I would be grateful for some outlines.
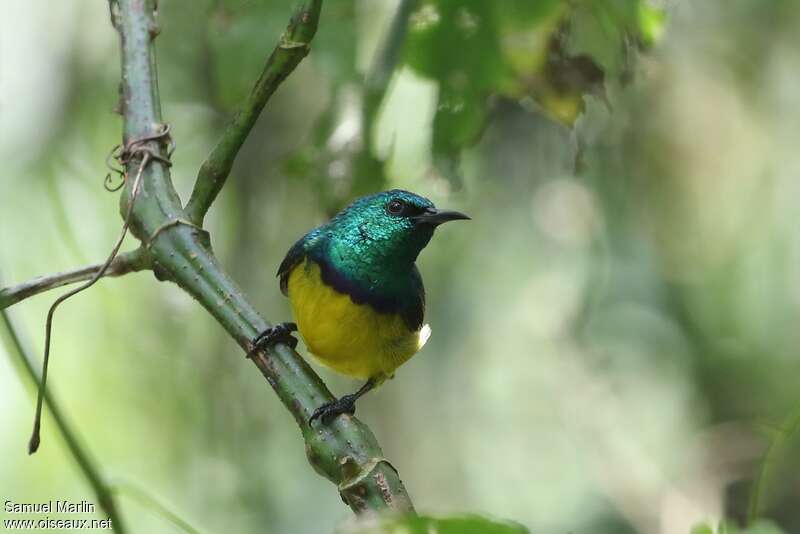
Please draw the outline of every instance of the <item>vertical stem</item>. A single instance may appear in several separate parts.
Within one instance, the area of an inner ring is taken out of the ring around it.
[[[63,414],[58,403],[48,389],[44,394],[44,402],[54,421],[55,425],[65,442],[81,473],[92,489],[100,506],[111,520],[114,530],[119,533],[125,533],[126,529],[109,485],[107,484],[94,460],[81,444],[75,432],[69,424]],[[12,323],[5,310],[0,310],[0,318],[8,335],[11,347],[11,351],[16,357],[18,366],[27,377],[38,389],[40,385],[40,381]]]

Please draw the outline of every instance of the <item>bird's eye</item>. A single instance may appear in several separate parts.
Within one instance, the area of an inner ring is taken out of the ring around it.
[[[398,215],[402,213],[405,206],[403,202],[396,199],[391,201],[387,204],[386,208],[389,214]]]

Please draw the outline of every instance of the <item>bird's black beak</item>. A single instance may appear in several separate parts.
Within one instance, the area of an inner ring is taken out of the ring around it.
[[[427,208],[424,213],[411,217],[415,222],[434,225],[435,226],[449,221],[458,220],[470,220],[470,217],[458,211],[446,210],[441,210],[434,208]]]

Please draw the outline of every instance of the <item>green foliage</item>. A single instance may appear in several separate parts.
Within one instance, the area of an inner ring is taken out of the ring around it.
[[[505,0],[496,2],[451,0],[426,0],[412,16],[405,62],[418,73],[439,83],[439,95],[433,126],[433,155],[438,168],[453,179],[452,170],[461,150],[477,140],[490,113],[492,96],[532,101],[554,119],[572,125],[582,108],[583,95],[601,90],[603,79],[618,80],[624,75],[631,43],[652,44],[660,32],[663,16],[643,0],[613,0],[606,2],[582,2]]]
[[[605,2],[552,0],[532,1],[525,0],[421,0],[409,15],[407,36],[399,42],[401,61],[419,75],[437,83],[438,90],[431,130],[431,159],[437,170],[455,184],[460,183],[460,161],[463,150],[474,145],[480,138],[498,99],[506,99],[542,110],[546,116],[571,127],[583,109],[586,94],[603,95],[607,83],[619,83],[630,77],[633,50],[653,44],[660,34],[664,21],[663,12],[652,7],[647,0],[610,0]],[[340,89],[356,87],[362,97],[367,93],[365,82],[371,73],[357,71],[357,10],[353,0],[326,4],[311,58],[327,76],[333,90],[329,106],[310,141],[289,162],[287,169],[294,175],[320,177],[320,198],[332,211],[341,206],[343,199],[384,188],[384,162],[371,152],[371,134],[377,117],[365,100],[359,142],[331,153],[326,144],[343,106]],[[209,41],[220,105],[231,110],[252,85],[252,78],[241,74],[259,71],[267,51],[264,35],[279,36],[292,2],[244,2],[223,0],[212,11]],[[331,171],[331,164],[348,178],[348,187],[335,194],[329,185],[338,179]],[[390,37],[383,32],[371,56],[375,57]]]
[[[475,140],[485,120],[486,109],[485,98],[502,84],[506,71],[502,57],[495,15],[495,3],[473,0],[466,2],[449,0],[441,1],[428,0],[412,17],[410,38],[407,49],[407,63],[420,74],[436,80],[439,84],[439,99],[433,125],[433,151],[436,156],[449,156],[455,154],[459,149]]]
[[[444,163],[457,157],[461,149],[477,140],[488,114],[488,97],[495,93],[508,92],[513,86],[515,71],[513,67],[521,64],[516,42],[526,43],[526,32],[539,31],[546,34],[555,29],[554,16],[561,8],[561,2],[487,2],[476,0],[466,2],[450,0],[426,0],[412,16],[405,61],[419,74],[437,81],[439,85],[439,94],[433,126],[432,152],[441,171]],[[546,43],[534,38],[527,48],[525,56],[540,59],[523,66],[533,69],[540,67],[544,59]]]
[[[337,534],[428,534],[432,532],[439,534],[525,534],[529,532],[524,526],[511,522],[493,520],[477,515],[464,515],[451,517],[437,518],[422,516],[384,519],[368,519],[351,526],[342,527],[337,530]]]
[[[612,80],[621,75],[627,68],[629,47],[636,44],[647,45],[653,44],[660,33],[664,20],[663,12],[656,9],[647,2],[631,0],[609,0],[605,2],[597,2],[585,0],[576,4],[570,16],[568,42],[567,49],[571,55],[586,55],[592,58]]]
[[[784,531],[770,521],[760,520],[745,528],[739,528],[734,522],[728,521],[721,521],[716,530],[707,524],[698,525],[692,528],[691,534],[784,534]]]

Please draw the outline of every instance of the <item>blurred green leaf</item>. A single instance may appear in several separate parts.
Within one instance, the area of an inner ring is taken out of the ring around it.
[[[407,61],[419,74],[438,80],[447,90],[460,92],[469,91],[490,90],[500,81],[504,73],[504,65],[496,60],[501,55],[494,10],[491,3],[480,0],[426,0],[411,17],[406,54]]]
[[[576,5],[569,19],[569,36],[567,50],[573,56],[586,55],[592,58],[604,71],[609,76],[619,76],[626,64],[626,47],[630,38],[638,36],[639,0],[607,0],[603,2],[584,0]]]
[[[771,521],[761,520],[754,523],[747,528],[741,529],[734,523],[723,519],[715,530],[707,524],[702,524],[692,527],[691,534],[784,534],[784,531],[779,528]]]
[[[480,0],[426,0],[412,15],[405,61],[419,74],[439,82],[439,98],[433,125],[432,153],[438,170],[453,181],[458,181],[458,157],[461,150],[477,141],[492,107],[490,96],[498,95],[519,100],[530,98],[551,118],[571,126],[583,108],[583,95],[601,92],[604,79],[627,76],[630,47],[635,44],[651,44],[658,38],[663,22],[663,13],[641,0],[582,1],[574,3],[552,0],[537,2],[514,0],[487,2]]]
[[[639,34],[645,46],[650,46],[656,43],[660,39],[663,34],[666,18],[666,12],[652,6],[645,2],[639,2],[638,25]]]
[[[501,59],[501,49],[493,4],[482,0],[426,0],[411,17],[406,52],[406,61],[417,73],[438,81],[440,94],[433,126],[433,154],[435,160],[455,158],[459,150],[476,139],[485,120],[487,109],[486,100],[507,74],[507,67]]]
[[[505,521],[500,522],[476,515],[467,515],[455,517],[437,518],[423,516],[386,519],[370,519],[348,526],[337,529],[337,534],[429,534],[433,532],[440,534],[524,534],[529,532],[527,528],[519,524]]]

